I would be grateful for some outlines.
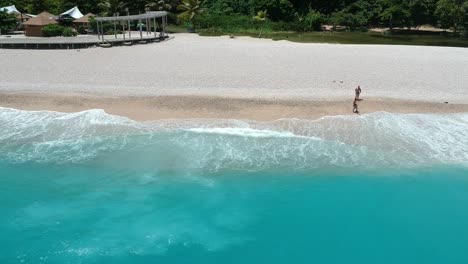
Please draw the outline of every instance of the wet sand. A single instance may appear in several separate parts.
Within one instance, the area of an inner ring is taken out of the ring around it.
[[[144,97],[129,96],[115,97],[74,95],[24,94],[0,93],[0,106],[4,107],[27,110],[47,110],[63,112],[74,112],[92,109],[103,109],[110,114],[125,116],[135,120],[142,121],[161,119],[217,118],[228,119],[245,119],[263,121],[267,121],[285,118],[316,119],[324,116],[337,115],[352,115],[352,100],[345,101],[287,100],[250,99],[238,98],[189,96],[166,96],[156,97],[152,96]],[[453,104],[377,98],[364,98],[359,104],[360,115],[380,111],[396,113],[449,113],[468,112],[468,104]]]

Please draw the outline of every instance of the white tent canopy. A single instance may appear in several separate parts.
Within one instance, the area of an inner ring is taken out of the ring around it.
[[[4,11],[8,13],[8,14],[17,13],[15,14],[20,14],[20,12],[16,9],[15,5],[10,5],[12,6],[0,7],[0,11]]]
[[[76,6],[71,9],[61,14],[60,15],[60,16],[64,16],[67,15],[75,19],[77,19],[83,17],[83,15],[80,11],[77,6]]]

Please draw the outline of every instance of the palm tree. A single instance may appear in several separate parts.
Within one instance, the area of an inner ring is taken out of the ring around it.
[[[101,0],[101,2],[97,5],[101,8],[109,15],[113,15],[114,13],[118,13],[123,10],[126,6],[126,4],[124,1],[114,0]]]
[[[258,11],[257,15],[252,18],[255,19],[253,20],[262,22],[262,26],[259,34],[259,38],[261,38],[263,30],[264,25],[268,18],[267,10],[263,11]]]
[[[169,11],[173,9],[177,4],[178,0],[152,0],[145,6],[161,11],[165,11],[163,10]]]
[[[182,0],[181,4],[178,5],[177,8],[180,11],[184,11],[178,15],[178,18],[184,21],[188,21],[192,28],[190,29],[194,30],[193,25],[193,19],[198,15],[203,12],[201,5],[202,1],[200,0]]]

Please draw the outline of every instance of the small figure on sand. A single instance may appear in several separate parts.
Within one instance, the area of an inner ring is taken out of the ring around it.
[[[360,100],[360,95],[362,91],[359,85],[355,90],[355,98],[358,100]]]
[[[357,102],[358,104],[358,100],[356,97],[353,102],[353,113],[359,114],[358,106]]]

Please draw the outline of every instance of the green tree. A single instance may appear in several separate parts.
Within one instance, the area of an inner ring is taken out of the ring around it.
[[[462,9],[462,15],[463,27],[465,31],[465,33],[468,33],[468,1],[465,1],[462,6],[461,11]]]
[[[305,14],[311,9],[315,10],[327,15],[331,14],[331,13],[339,11],[343,9],[348,5],[357,1],[355,0],[288,0],[293,4],[293,8],[300,14]],[[368,0],[373,1],[375,0]]]
[[[163,10],[170,11],[179,4],[177,0],[151,0],[145,5],[148,7],[154,10],[163,11]]]
[[[257,15],[253,17],[253,20],[257,21],[262,23],[261,29],[258,37],[261,38],[263,31],[264,26],[266,22],[268,19],[268,15],[267,10],[263,10],[265,11],[258,11]]]
[[[182,1],[177,7],[178,10],[183,12],[178,15],[179,19],[189,24],[189,29],[191,30],[195,30],[194,26],[193,21],[197,16],[203,12],[203,10],[201,7],[202,2],[199,0],[182,0]]]
[[[409,10],[408,1],[406,0],[381,0],[380,3],[382,7],[382,11],[380,14],[380,18],[389,26],[391,31],[395,26],[410,26],[410,18],[411,14]]]
[[[299,24],[299,26],[295,29],[297,30],[306,32],[309,31],[317,31],[321,30],[322,23],[325,21],[325,17],[319,12],[315,10],[310,10],[308,14],[304,15],[300,15],[299,13],[296,13],[296,17]]]
[[[368,26],[377,24],[379,19],[379,15],[381,12],[381,6],[375,1],[359,0],[349,5],[343,9],[337,12],[332,13],[330,20],[335,27],[338,25],[349,27],[352,31],[358,28],[368,27]]]
[[[29,3],[27,0],[0,0],[0,7],[8,6],[13,5],[15,5],[17,9],[21,12],[25,10],[25,9]]]
[[[457,32],[461,29],[467,29],[468,17],[468,6],[467,1],[457,0],[441,0],[437,2],[435,13],[439,26],[445,28],[453,28],[454,31]]]
[[[1,11],[0,12],[0,34],[1,36],[2,32],[7,31],[14,30],[17,24],[16,21],[16,16],[12,14],[8,14],[7,12]]]
[[[410,19],[411,25],[416,27],[421,25],[430,24],[435,24],[436,20],[435,21],[434,14],[437,0],[409,0],[409,5],[408,3],[410,14]]]
[[[252,13],[255,14],[259,11],[263,11],[266,10],[268,14],[269,19],[273,21],[291,21],[294,16],[294,7],[289,0],[251,0]]]
[[[114,13],[118,13],[122,12],[125,7],[126,7],[127,3],[123,1],[117,0],[103,0],[97,5],[103,10],[105,14],[109,15],[113,15]]]
[[[50,2],[46,0],[31,0],[26,3],[28,3],[25,7],[25,8],[29,13],[36,14],[40,13],[44,11],[48,11],[50,6]]]
[[[218,14],[224,14],[228,15],[237,14],[250,15],[252,8],[251,2],[248,0],[207,0],[203,2],[203,6],[211,13]]]

